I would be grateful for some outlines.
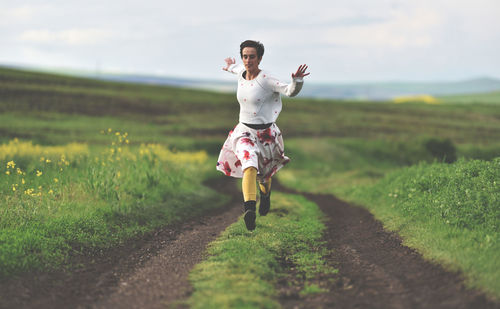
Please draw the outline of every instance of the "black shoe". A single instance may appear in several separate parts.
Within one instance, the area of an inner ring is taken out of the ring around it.
[[[255,221],[256,219],[256,201],[246,201],[248,202],[244,202],[244,207],[245,211],[244,218],[245,223],[248,230],[252,231],[255,229],[256,225]]]
[[[267,194],[263,194],[261,190],[260,193],[260,197],[259,214],[262,216],[266,216],[270,209],[270,199],[271,191]]]

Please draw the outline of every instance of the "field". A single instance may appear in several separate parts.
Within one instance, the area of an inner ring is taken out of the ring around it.
[[[75,257],[90,256],[166,226],[171,226],[222,206],[228,201],[227,197],[205,187],[203,183],[221,175],[214,171],[216,156],[228,132],[237,123],[238,107],[234,95],[161,86],[116,83],[0,68],[0,188],[3,197],[0,203],[0,274],[5,280],[33,272],[75,268]],[[500,244],[500,100],[497,94],[439,98],[444,104],[341,101],[300,98],[284,99],[284,109],[277,123],[284,133],[286,152],[293,161],[277,175],[280,183],[299,192],[330,194],[370,210],[388,229],[399,233],[407,246],[414,248],[427,259],[464,274],[467,285],[485,292],[492,299],[500,297],[499,264]],[[219,239],[212,246],[205,261],[194,268],[191,278],[195,291],[189,304],[196,308],[207,296],[203,286],[231,286],[235,274],[226,273],[227,282],[207,282],[203,276],[211,276],[215,259],[224,267],[259,274],[257,279],[242,275],[241,280],[252,281],[266,279],[255,286],[255,291],[278,280],[284,270],[271,262],[288,257],[300,266],[299,256],[314,256],[321,261],[322,255],[317,255],[318,237],[308,240],[280,239],[274,243],[266,233],[281,235],[294,234],[285,228],[298,229],[304,222],[290,215],[292,222],[281,230],[272,227],[255,233],[258,243],[269,244],[260,256],[270,260],[251,263],[271,265],[271,269],[247,270],[235,264],[230,250],[257,250],[253,243],[237,242],[244,231],[240,225],[229,227],[220,238],[234,238],[234,243],[224,243]],[[319,272],[337,273],[319,262],[310,270],[311,282],[300,282],[301,296],[326,293],[322,286],[312,279]],[[300,211],[316,212],[314,204],[289,194],[276,195],[276,203],[283,205],[298,203],[312,207]],[[271,307],[279,306],[274,288],[266,288],[267,294],[260,304]],[[304,241],[305,246],[298,248],[288,247],[287,242]],[[222,295],[216,297],[227,306],[235,305],[226,296]],[[244,306],[246,297],[235,299]],[[221,250],[231,256],[220,256]]]

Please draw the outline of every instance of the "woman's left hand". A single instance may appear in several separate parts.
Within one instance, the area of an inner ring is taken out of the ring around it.
[[[310,74],[311,73],[305,73],[308,67],[305,63],[304,65],[300,65],[296,73],[292,73],[292,78],[298,77],[301,78],[306,76]]]

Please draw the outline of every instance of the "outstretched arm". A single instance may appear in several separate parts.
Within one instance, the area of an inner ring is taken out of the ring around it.
[[[281,82],[277,79],[271,77],[267,79],[267,83],[274,92],[278,92],[284,95],[292,97],[297,95],[301,91],[303,84],[303,78],[311,73],[306,73],[308,66],[304,64],[305,65],[300,65],[296,72],[292,74],[292,83],[289,84]]]

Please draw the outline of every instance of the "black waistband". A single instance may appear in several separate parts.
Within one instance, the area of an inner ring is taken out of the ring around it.
[[[244,125],[253,129],[261,130],[262,129],[266,129],[270,127],[273,123],[261,124],[251,124],[243,123]]]

